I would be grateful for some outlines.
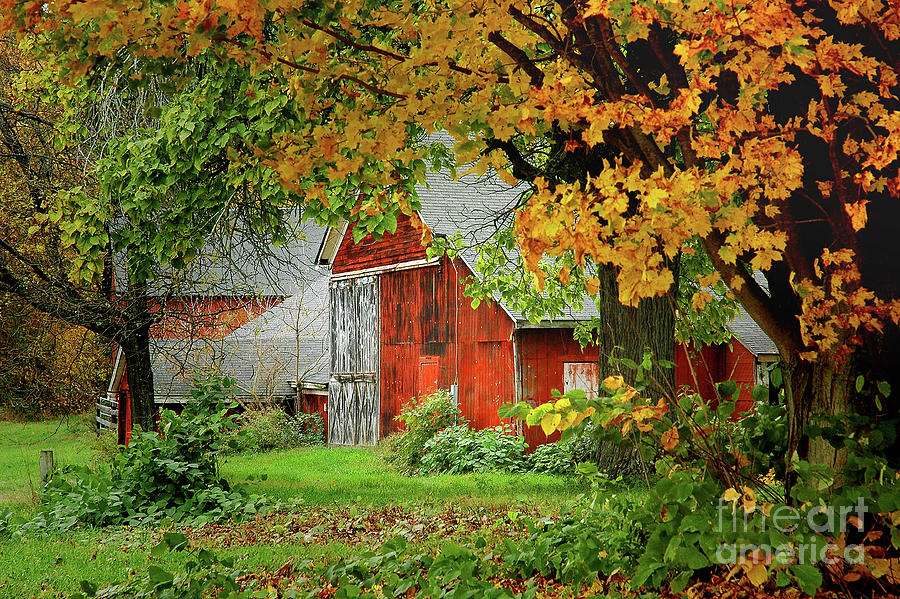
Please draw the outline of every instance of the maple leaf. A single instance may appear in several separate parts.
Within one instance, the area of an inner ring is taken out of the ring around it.
[[[664,432],[661,437],[661,446],[666,451],[672,451],[678,444],[680,440],[677,428],[673,426],[672,428]]]
[[[844,204],[844,209],[850,218],[851,222],[851,225],[855,231],[859,231],[866,227],[867,219],[867,212],[866,205],[868,201],[864,199],[857,202]]]

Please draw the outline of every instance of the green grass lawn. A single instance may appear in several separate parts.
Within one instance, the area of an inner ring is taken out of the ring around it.
[[[507,505],[515,503],[544,506],[552,510],[560,510],[576,495],[584,490],[572,479],[555,476],[496,473],[411,477],[400,474],[370,449],[346,448],[310,448],[304,449],[235,456],[227,459],[221,471],[228,480],[238,482],[265,472],[268,479],[248,481],[254,490],[280,500],[299,498],[311,505],[319,505],[356,503],[373,506],[419,503],[470,503],[480,505]]]
[[[18,510],[26,509],[37,500],[40,487],[39,455],[41,450],[49,449],[54,451],[54,458],[57,464],[88,464],[92,459],[90,419],[86,415],[35,422],[0,421],[0,504]]]
[[[401,475],[373,449],[321,447],[228,457],[222,466],[222,475],[232,482],[247,482],[253,492],[267,495],[278,501],[301,499],[300,510],[329,509],[376,510],[391,506],[408,506],[412,509],[488,509],[501,516],[509,506],[521,506],[544,513],[561,512],[583,489],[572,479],[551,476],[490,473],[457,476],[447,475],[418,478]],[[0,540],[0,599],[26,597],[67,597],[77,591],[80,579],[102,584],[123,580],[129,569],[144,572],[149,563],[174,562],[185,558],[176,554],[154,559],[148,555],[158,536],[153,529],[83,530],[63,535],[34,535]],[[87,416],[30,423],[0,422],[0,507],[9,507],[26,518],[35,508],[39,483],[39,451],[52,448],[58,464],[98,464],[104,459],[91,448],[96,445]],[[256,544],[251,543],[217,550],[220,555],[233,555],[244,568],[276,567],[288,561],[331,559],[365,550],[359,545],[350,546],[339,541],[307,542],[294,538],[279,542]]]

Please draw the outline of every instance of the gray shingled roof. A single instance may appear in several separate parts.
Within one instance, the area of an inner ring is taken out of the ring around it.
[[[157,401],[178,401],[189,394],[193,378],[198,375],[213,373],[234,377],[239,394],[247,399],[290,396],[295,393],[291,384],[298,379],[298,354],[301,386],[326,385],[328,380],[328,272],[312,266],[316,250],[326,229],[310,223],[305,223],[306,239],[279,250],[287,259],[279,259],[274,267],[261,259],[259,264],[253,264],[250,256],[245,256],[247,268],[267,279],[275,271],[282,280],[271,295],[290,295],[275,306],[221,339],[151,339],[151,355]],[[260,279],[250,276],[247,285],[262,283]],[[269,295],[264,284],[255,294]]]
[[[285,297],[298,291],[297,281],[314,262],[316,251],[326,230],[311,221],[297,222],[295,214],[287,225],[292,234],[285,244],[276,247],[267,236],[244,228],[228,230],[210,238],[195,259],[183,269],[160,268],[156,274],[157,278],[150,282],[151,294],[203,297],[241,297],[254,296]],[[116,265],[116,283],[120,290],[128,286],[123,266],[124,256],[119,255]]]
[[[778,351],[774,343],[741,306],[739,314],[729,325],[730,331],[755,355],[777,355]],[[768,281],[761,271],[755,271],[753,277],[767,294],[769,293]]]
[[[472,173],[462,175],[469,167],[460,167],[458,178],[451,171],[429,172],[425,185],[417,185],[416,190],[421,202],[421,218],[436,234],[451,237],[458,233],[462,234],[462,249],[459,255],[475,273],[479,246],[488,241],[498,230],[512,226],[513,210],[518,206],[520,197],[527,189],[526,185],[511,186],[492,175],[490,171],[482,176]],[[586,296],[583,309],[579,310],[568,308],[566,314],[552,318],[552,323],[563,327],[575,321],[589,320],[600,315],[593,301]],[[533,326],[522,313],[516,310],[501,298],[497,297],[497,301],[518,325],[524,327]],[[429,143],[438,142],[452,149],[455,140],[445,133],[437,133],[427,137]],[[551,319],[545,318],[539,326],[551,325]],[[517,253],[510,260],[519,259]]]
[[[751,317],[741,308],[739,316],[734,319],[729,325],[732,332],[754,355],[777,355],[778,351],[774,343]]]

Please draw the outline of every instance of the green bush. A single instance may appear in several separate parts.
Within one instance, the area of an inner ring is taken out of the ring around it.
[[[626,496],[607,495],[602,499],[596,494],[589,495],[577,504],[572,512],[552,521],[544,520],[529,524],[529,536],[526,541],[505,539],[502,551],[497,551],[508,568],[525,579],[540,574],[569,585],[591,584],[598,576],[604,579],[618,570],[627,576],[633,572],[646,544],[647,534],[635,515],[640,513],[640,501]]]
[[[525,456],[526,445],[523,437],[514,435],[508,427],[501,426],[477,431],[469,429],[466,425],[458,425],[442,429],[424,444],[420,472],[425,473],[454,473],[496,471],[523,472],[528,470],[529,464]]]
[[[298,413],[292,416],[286,413],[283,409],[275,407],[247,409],[239,418],[239,426],[233,434],[238,449],[244,451],[266,451],[318,445],[324,444],[324,422],[320,414]]]
[[[575,463],[575,443],[571,441],[559,441],[538,446],[533,453],[528,456],[530,470],[535,473],[561,475],[574,473]]]
[[[751,470],[757,474],[765,473],[774,467],[776,478],[783,479],[786,469],[784,457],[786,452],[788,435],[786,406],[782,404],[771,405],[765,402],[757,401],[753,412],[741,419],[736,425],[735,448],[751,461]]]
[[[223,402],[230,396],[231,380],[196,381],[191,399],[179,415],[167,409],[161,412],[159,432],[145,432],[133,436],[129,447],[118,452],[114,457],[108,471],[93,471],[87,468],[66,468],[55,473],[45,486],[42,498],[43,509],[26,525],[26,529],[68,529],[80,523],[95,526],[122,524],[134,525],[164,519],[200,523],[253,514],[266,507],[264,500],[248,496],[241,486],[233,488],[219,476],[218,458],[225,448],[224,433],[235,425],[228,413],[233,406]]]
[[[441,430],[447,427],[466,422],[453,396],[444,390],[438,390],[419,400],[414,399],[402,406],[400,414],[395,419],[405,424],[403,431],[390,437],[387,442],[388,450],[388,460],[402,471],[414,473],[418,470],[423,456],[425,444]]]

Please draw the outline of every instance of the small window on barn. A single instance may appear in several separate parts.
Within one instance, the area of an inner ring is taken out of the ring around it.
[[[574,389],[581,389],[585,391],[589,398],[596,398],[599,386],[599,371],[597,362],[565,362],[563,371],[564,377],[564,393]]]

